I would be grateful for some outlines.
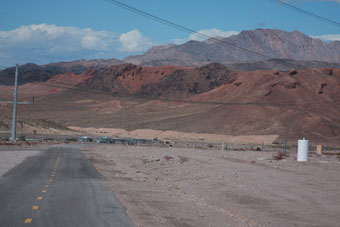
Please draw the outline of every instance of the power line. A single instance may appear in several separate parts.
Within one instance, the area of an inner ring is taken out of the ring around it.
[[[286,2],[284,2],[280,0],[268,0],[277,4],[285,7],[303,14],[319,20],[333,25],[339,27],[340,27],[340,23],[330,19],[324,17],[308,11],[297,7],[290,4]]]
[[[194,34],[199,37],[204,39],[208,39],[219,44],[243,51],[253,55],[256,56],[267,59],[273,59],[273,57],[268,56],[236,45],[232,43],[220,40],[215,38],[196,31],[192,29],[183,26],[172,22],[170,21],[151,14],[133,7],[123,3],[116,0],[104,0],[107,2],[130,11],[148,18],[159,22],[166,25],[185,32],[190,34]]]
[[[175,23],[165,19],[159,17],[146,12],[131,6],[116,0],[103,0],[109,3],[137,14],[166,25],[172,27],[176,29],[190,34],[194,34],[199,37],[204,39],[208,39],[211,41],[221,45],[224,46],[239,50],[251,55],[259,57],[267,60],[271,59],[271,60],[290,67],[294,68],[298,67],[296,66],[298,65],[287,62],[283,61],[285,60],[275,58],[268,55],[262,54],[252,50],[242,47],[230,42],[223,40],[223,41],[214,37],[209,36],[186,27]],[[322,76],[332,77],[334,76],[323,74],[321,73],[312,69],[309,69],[316,73]]]

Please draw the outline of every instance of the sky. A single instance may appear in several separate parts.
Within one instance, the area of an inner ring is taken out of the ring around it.
[[[17,63],[22,64],[28,63],[45,64],[53,62],[77,60],[77,59],[116,58],[121,59],[130,55],[142,54],[152,46],[183,43],[191,39],[198,40],[195,36],[172,28],[113,5],[104,0],[2,0],[0,10],[0,65],[8,67]],[[326,41],[340,40],[340,27],[312,18],[281,6],[269,0],[151,0],[120,0],[121,2],[210,36],[220,36],[227,37],[238,33],[244,30],[251,30],[259,28],[280,29],[287,31],[297,30],[310,36],[322,39]],[[340,0],[284,0],[288,3],[340,23]]]

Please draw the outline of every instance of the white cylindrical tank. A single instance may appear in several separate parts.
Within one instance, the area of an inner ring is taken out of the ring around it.
[[[309,145],[309,141],[304,138],[302,139],[304,140],[298,140],[298,148],[297,161],[300,162],[304,162],[308,161]]]

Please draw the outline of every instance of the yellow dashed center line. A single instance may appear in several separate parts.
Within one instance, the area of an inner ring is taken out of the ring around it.
[[[28,224],[32,222],[32,218],[26,218],[24,222],[26,224]]]
[[[49,184],[53,181],[53,178],[55,175],[60,162],[63,151],[62,150],[59,154],[53,170],[50,176],[49,180],[47,180],[46,184],[43,186],[46,188],[48,188]],[[24,222],[26,224],[28,224],[32,222],[32,218],[26,218]],[[39,210],[39,206],[38,205],[34,205],[33,207],[32,205],[32,210]],[[42,200],[43,198],[42,196],[38,196],[37,199],[38,200]],[[45,193],[48,191],[45,189],[40,192]]]

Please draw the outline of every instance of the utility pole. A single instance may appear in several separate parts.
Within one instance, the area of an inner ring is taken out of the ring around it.
[[[11,140],[16,140],[16,125],[17,109],[17,97],[18,75],[19,64],[16,64],[15,78],[14,93],[13,110],[12,127],[12,135]]]
[[[13,110],[12,127],[12,134],[10,139],[12,140],[16,140],[16,127],[17,109],[17,104],[31,104],[33,103],[25,102],[17,102],[18,81],[19,69],[19,64],[16,64],[15,78],[14,91],[14,98],[13,102],[11,101],[4,101],[0,100],[0,104],[1,103],[13,104]]]

